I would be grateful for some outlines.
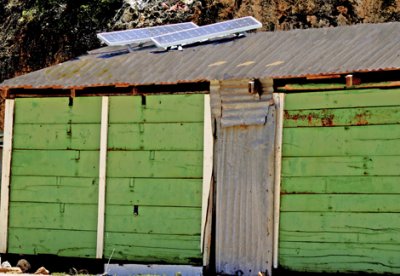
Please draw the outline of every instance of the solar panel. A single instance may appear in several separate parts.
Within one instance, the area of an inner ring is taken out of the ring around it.
[[[110,46],[120,45],[124,45],[136,43],[141,43],[151,41],[151,38],[157,36],[174,32],[196,28],[199,26],[191,22],[185,22],[187,23],[182,23],[151,27],[135,29],[119,31],[109,32],[105,32],[97,34],[98,38],[105,43]]]
[[[262,27],[262,24],[254,18],[250,16],[241,18],[208,25],[199,27],[195,29],[185,30],[163,35],[158,36],[151,38],[158,47],[165,48],[199,42],[212,38],[220,37],[244,32],[249,30],[256,29]]]

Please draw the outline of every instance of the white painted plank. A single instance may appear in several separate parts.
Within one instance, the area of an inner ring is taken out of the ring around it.
[[[207,214],[209,213],[209,208],[212,208],[212,206],[208,204],[210,195],[210,185],[212,180],[213,160],[213,144],[212,121],[211,116],[210,95],[206,94],[204,97],[204,137],[203,144],[204,142],[203,151],[203,168],[202,201],[202,210],[201,233],[201,248],[204,253],[204,241],[208,239],[205,237],[206,229]]]
[[[209,268],[210,262],[211,247],[212,235],[212,219],[213,209],[214,193],[213,194],[214,189],[214,185],[213,180],[211,180],[209,201],[208,202],[209,206],[206,218],[206,220],[203,233],[204,233],[203,252],[203,267]]]
[[[104,241],[104,232],[105,210],[105,203],[106,181],[106,170],[107,148],[108,122],[109,101],[109,97],[102,97],[102,109],[101,120],[100,143],[99,180],[98,206],[98,216],[97,235],[97,239],[96,258],[100,259],[103,257]]]
[[[0,209],[0,253],[6,253],[7,249],[8,227],[9,199],[10,179],[11,165],[12,149],[13,129],[14,107],[15,103],[13,99],[7,99],[5,102],[5,113],[4,130],[3,149],[2,172],[1,186]]]
[[[283,131],[284,109],[284,93],[274,93],[273,95],[277,110],[276,130],[275,145],[275,168],[274,191],[274,214],[273,247],[273,267],[278,269],[278,258],[279,236],[280,206],[281,178],[282,156],[282,139]]]

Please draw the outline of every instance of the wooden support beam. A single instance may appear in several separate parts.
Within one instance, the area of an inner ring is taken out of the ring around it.
[[[284,109],[284,93],[274,93],[273,95],[276,106],[277,119],[276,122],[275,150],[275,174],[274,185],[274,215],[273,244],[273,267],[278,269],[278,262],[279,234],[280,212],[280,200],[281,186],[280,188],[281,180],[282,156],[282,143],[283,131]]]
[[[207,248],[208,242],[207,243],[208,237],[205,236],[205,233],[211,234],[210,231],[207,231],[206,227],[210,222],[211,218],[208,217],[212,214],[211,210],[212,206],[209,201],[210,196],[213,166],[213,140],[212,121],[211,116],[210,95],[206,94],[204,97],[204,120],[203,161],[203,183],[202,187],[203,191],[202,196],[202,210],[201,233],[201,248],[203,253],[204,259],[203,259],[206,263],[208,260],[207,256],[210,248]]]
[[[11,167],[12,148],[13,130],[14,106],[15,102],[11,99],[6,99],[5,104],[5,110],[4,133],[3,149],[2,172],[0,202],[0,253],[6,253],[7,251],[8,226],[9,204],[10,179]]]
[[[73,88],[72,87],[70,97],[73,98],[77,97],[76,96],[76,90],[77,89]]]
[[[2,98],[7,99],[9,98],[9,89],[5,88],[4,87],[1,91],[1,94]]]
[[[202,250],[203,256],[203,267],[205,267],[207,271],[210,269],[211,248],[212,238],[212,229],[213,213],[214,191],[214,183],[213,179],[211,179],[210,188],[210,192],[208,202],[208,206],[204,228],[203,234],[204,238],[203,243],[203,252]]]
[[[98,203],[98,218],[97,233],[97,237],[96,258],[100,259],[103,258],[104,242],[104,236],[105,214],[105,204],[106,182],[106,171],[107,149],[108,123],[109,97],[105,96],[106,97],[102,97],[102,108],[101,119],[100,142],[100,147],[99,170],[99,180]]]
[[[330,79],[336,79],[341,78],[341,75],[339,74],[334,74],[330,75],[309,75],[305,78],[308,80],[313,80]]]
[[[139,95],[139,91],[138,87],[132,87],[132,95]]]

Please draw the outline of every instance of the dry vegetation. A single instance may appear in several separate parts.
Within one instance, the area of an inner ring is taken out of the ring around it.
[[[265,30],[285,30],[299,28],[314,28],[364,23],[376,23],[400,20],[400,0],[224,0],[220,1],[209,2],[211,5],[218,9],[217,15],[221,19],[226,19],[248,15],[252,15],[257,18],[263,23]]]

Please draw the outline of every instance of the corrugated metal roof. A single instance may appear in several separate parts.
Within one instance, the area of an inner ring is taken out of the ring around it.
[[[54,87],[61,88],[95,86],[119,85],[172,84],[183,82],[190,82],[247,78],[262,78],[266,77],[285,78],[354,72],[363,72],[400,69],[400,22],[377,24],[363,24],[331,28],[256,33],[233,40],[227,40],[184,48],[183,51],[174,50],[165,52],[155,48],[146,48],[129,53],[118,55],[112,55],[108,58],[101,58],[97,55],[92,54],[3,82],[0,87],[22,87],[29,88]]]

